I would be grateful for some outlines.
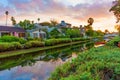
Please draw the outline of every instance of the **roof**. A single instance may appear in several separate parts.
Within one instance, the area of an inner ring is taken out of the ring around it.
[[[26,32],[23,28],[10,26],[0,26],[0,31],[4,31],[15,32]]]

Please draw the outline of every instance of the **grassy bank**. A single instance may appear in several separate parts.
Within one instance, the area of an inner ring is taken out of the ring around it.
[[[62,44],[60,44],[52,46],[41,47],[28,49],[16,50],[16,51],[2,52],[0,54],[0,58],[11,57],[9,56],[14,56],[22,54],[33,53],[34,52],[38,52],[42,50],[52,49],[55,48],[62,47],[70,45],[78,44],[88,42],[90,40],[85,40],[87,41],[81,41],[73,42]]]
[[[48,79],[51,80],[120,80],[120,48],[108,46],[103,46],[105,47],[93,48],[91,49],[82,53],[83,54],[79,54],[79,56],[75,59],[71,60],[71,61],[64,64],[65,65],[60,66],[52,73],[50,78]]]

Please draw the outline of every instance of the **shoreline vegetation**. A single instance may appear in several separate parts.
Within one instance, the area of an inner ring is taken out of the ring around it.
[[[78,41],[74,42],[64,43],[56,45],[49,46],[39,47],[27,49],[16,50],[12,51],[0,52],[0,58],[4,58],[18,55],[23,54],[31,53],[38,52],[44,50],[46,50],[60,47],[71,45],[83,43],[90,41],[91,40],[87,40],[83,41]]]
[[[120,37],[118,37],[120,36],[116,37],[111,40],[108,43],[107,42],[105,46],[95,48],[95,47],[92,48],[86,51],[85,51],[81,54],[79,54],[77,58],[70,60],[72,61],[67,62],[64,64],[55,69],[55,71],[53,72],[48,80],[120,80],[120,63],[119,65],[120,59],[120,48],[115,45],[115,41],[120,42]]]

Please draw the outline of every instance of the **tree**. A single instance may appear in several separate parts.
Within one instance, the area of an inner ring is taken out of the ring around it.
[[[88,25],[92,25],[94,21],[94,19],[93,18],[89,18],[88,21]]]
[[[24,29],[26,30],[30,30],[34,28],[34,22],[29,20],[27,20],[25,19],[24,21],[20,21],[18,24]]]
[[[84,26],[87,32],[89,30],[94,30],[92,29],[92,25],[94,21],[94,19],[92,18],[90,18],[87,20],[88,24],[87,26]]]
[[[115,30],[116,28],[119,33],[120,36],[120,25],[115,25]]]
[[[110,9],[109,11],[111,12],[112,11],[117,19],[116,23],[118,23],[120,20],[120,0],[115,0],[117,1],[113,1],[113,5]]]
[[[51,38],[59,38],[60,35],[63,35],[57,30],[59,29],[55,28],[50,32],[49,33]]]
[[[41,18],[36,19],[38,20],[38,24],[39,23],[40,19]]]
[[[90,18],[87,20],[88,24],[87,26],[83,26],[85,27],[86,35],[89,36],[93,36],[94,35],[94,31],[92,27],[92,25],[94,21],[94,19],[92,18]]]
[[[113,1],[113,5],[110,9],[109,11],[111,12],[112,11],[117,19],[116,23],[118,23],[120,20],[120,0],[115,0],[117,1]],[[120,25],[115,25],[115,29],[117,29],[119,33],[120,36]]]
[[[7,11],[5,12],[6,16],[6,26],[7,26],[8,14],[10,13]]]
[[[54,19],[50,20],[50,22],[52,27],[56,27],[58,24],[58,22]]]
[[[106,34],[110,33],[108,29],[105,29],[104,33]]]
[[[70,38],[76,38],[82,36],[80,34],[80,30],[76,28],[74,29],[67,29],[65,34],[68,36],[70,36]]]
[[[16,21],[14,17],[13,16],[11,17],[12,25],[16,25]]]

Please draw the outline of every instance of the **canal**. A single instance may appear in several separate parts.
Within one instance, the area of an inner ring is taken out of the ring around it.
[[[50,73],[54,70],[55,70],[56,67],[61,65],[65,63],[67,61],[69,61],[74,58],[78,56],[77,55],[86,50],[89,49],[95,45],[91,42],[88,43],[80,44],[69,46],[53,49],[48,50],[44,51],[41,51],[37,53],[33,53],[21,55],[0,59],[0,80],[47,80],[50,75]]]

